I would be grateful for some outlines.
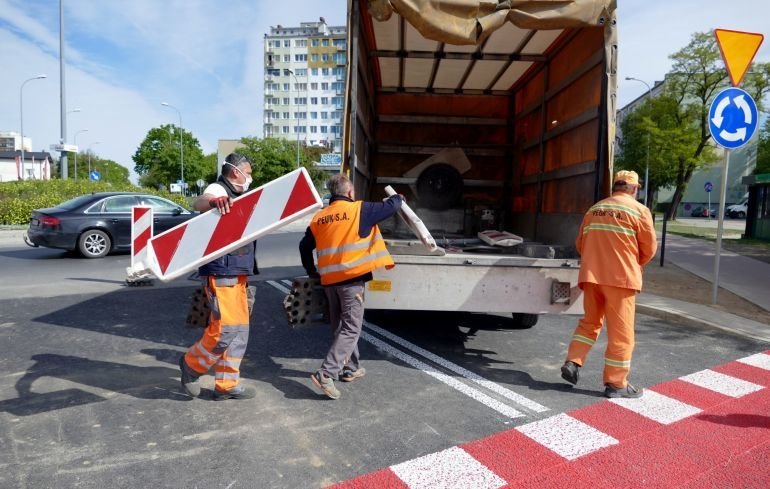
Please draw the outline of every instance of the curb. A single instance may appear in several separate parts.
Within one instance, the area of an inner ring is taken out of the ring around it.
[[[770,334],[764,336],[755,334],[736,328],[731,327],[718,323],[694,316],[685,312],[646,304],[642,304],[636,303],[636,312],[655,317],[677,324],[693,327],[707,327],[719,330],[760,341],[770,343]]]

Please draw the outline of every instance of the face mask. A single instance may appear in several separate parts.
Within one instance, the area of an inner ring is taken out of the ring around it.
[[[242,172],[239,168],[234,165],[230,163],[224,163],[231,166],[243,176],[245,177],[245,182],[242,184],[231,182],[231,184],[241,187],[241,191],[244,192],[248,189],[253,181],[252,177]]]

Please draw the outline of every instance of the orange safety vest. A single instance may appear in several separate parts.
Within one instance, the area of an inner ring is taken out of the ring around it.
[[[322,285],[330,285],[361,276],[381,267],[392,268],[394,263],[386,247],[378,226],[375,225],[369,235],[363,239],[359,235],[360,216],[362,201],[350,202],[338,199],[314,215],[310,228],[316,242],[316,252],[319,272]]]

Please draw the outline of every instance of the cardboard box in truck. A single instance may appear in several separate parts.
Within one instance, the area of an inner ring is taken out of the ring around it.
[[[388,184],[404,195],[446,253],[426,254],[396,219],[382,227],[397,267],[377,272],[367,288],[367,309],[406,309],[509,313],[523,326],[531,326],[540,314],[582,314],[582,298],[577,283],[579,260],[573,245],[582,216],[593,203],[610,194],[614,140],[616,35],[613,0],[579,0],[555,3],[550,9],[542,2],[504,2],[441,0],[350,0],[349,7],[347,78],[343,133],[343,171],[349,172],[359,199],[383,199]],[[476,239],[480,230],[509,231],[525,241],[514,246],[495,247]]]

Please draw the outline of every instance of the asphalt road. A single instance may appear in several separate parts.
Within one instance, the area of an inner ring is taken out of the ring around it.
[[[296,248],[300,233],[273,234],[259,242],[261,274],[252,280],[258,292],[242,377],[259,391],[256,400],[211,402],[212,377],[203,377],[204,395],[195,401],[180,393],[177,362],[180,354],[200,336],[183,325],[194,282],[183,279],[150,287],[125,287],[124,282],[127,254],[89,261],[53,250],[33,249],[7,241],[0,242],[0,343],[6,347],[0,359],[0,488],[204,487],[208,488],[321,487],[530,422],[595,403],[600,398],[603,343],[599,342],[582,372],[579,387],[570,387],[559,378],[559,368],[576,319],[568,317],[543,317],[532,330],[511,330],[509,318],[450,314],[372,314],[359,348],[368,376],[354,383],[340,385],[342,399],[332,402],[314,390],[308,377],[319,365],[331,338],[326,325],[289,329],[280,306],[287,280],[301,273]],[[684,328],[639,314],[632,381],[641,385],[652,385],[768,349],[765,344],[719,332]]]

